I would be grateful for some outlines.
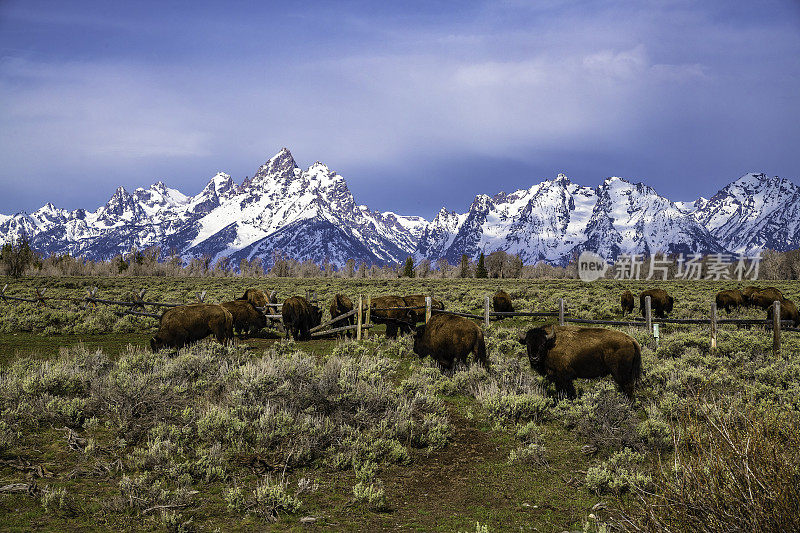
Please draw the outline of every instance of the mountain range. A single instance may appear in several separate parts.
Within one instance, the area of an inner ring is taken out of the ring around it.
[[[318,161],[305,170],[299,168],[285,147],[238,186],[228,174],[218,172],[196,196],[187,196],[161,182],[130,192],[119,186],[107,203],[94,211],[61,209],[49,203],[31,214],[0,215],[0,243],[26,235],[34,249],[45,254],[68,254],[103,260],[131,250],[159,246],[164,254],[177,253],[186,261],[194,257],[229,257],[235,266],[242,259],[260,258],[268,266],[277,252],[296,259],[343,265],[350,258],[370,264],[398,263],[412,255],[416,260],[444,258],[455,265],[464,253],[471,257],[497,250],[519,255],[526,264],[542,261],[563,265],[582,250],[593,250],[611,261],[622,253],[711,253],[752,254],[763,248],[785,251],[800,248],[800,187],[788,180],[759,173],[747,173],[710,197],[690,202],[673,202],[646,185],[611,176],[594,188],[575,184],[563,175],[508,194],[478,195],[464,213],[442,208],[433,220],[372,210],[356,203],[344,178]]]

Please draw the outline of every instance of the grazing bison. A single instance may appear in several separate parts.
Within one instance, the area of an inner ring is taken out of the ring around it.
[[[510,295],[502,290],[498,290],[493,296],[492,302],[494,312],[513,312],[514,310],[512,302]],[[501,319],[504,317],[500,317]]]
[[[622,293],[621,298],[621,306],[623,317],[628,313],[632,313],[634,309],[635,305],[635,301],[634,296],[630,290],[627,290]]]
[[[402,333],[406,334],[411,332],[415,320],[406,309],[388,309],[399,307],[401,308],[408,307],[405,301],[402,297],[390,295],[373,298],[371,301],[371,321],[378,324],[386,324],[386,336],[390,338],[397,338],[398,327]]]
[[[625,395],[632,399],[635,385],[641,374],[641,350],[639,344],[631,337],[621,332],[600,328],[550,325],[531,329],[518,341],[526,346],[531,368],[555,384],[557,391],[573,399],[576,395],[573,380],[577,378],[596,378],[611,374],[614,380]]]
[[[729,313],[730,311],[744,305],[745,300],[742,291],[735,289],[730,290],[723,290],[717,293],[715,300],[717,309],[725,309],[725,311]]]
[[[798,310],[794,303],[791,300],[785,299],[781,301],[780,321],[788,320],[792,320],[794,328],[800,327],[800,314],[798,314]],[[773,307],[771,305],[767,310],[767,316],[768,320],[772,320],[774,315]]]
[[[750,305],[761,308],[765,310],[771,307],[774,301],[782,302],[784,298],[781,291],[773,287],[769,287],[752,294],[750,297]]]
[[[277,314],[277,307],[268,305],[271,304],[277,304],[277,292],[273,291],[268,295],[260,289],[248,288],[242,297],[238,298],[239,301],[246,300],[256,307],[262,308],[266,314]]]
[[[754,286],[749,286],[742,290],[743,299],[745,305],[750,305],[750,300],[753,294],[754,294],[762,290],[758,287]]]
[[[258,309],[249,301],[240,299],[229,302],[225,302],[220,305],[229,311],[233,317],[233,325],[234,331],[238,333],[251,335],[266,327],[267,323],[264,313]]]
[[[432,316],[426,325],[418,326],[415,333],[413,350],[421,359],[429,355],[443,368],[452,369],[455,362],[460,361],[466,364],[468,354],[472,352],[479,363],[488,369],[488,363],[483,331],[478,325],[468,319],[456,316],[444,314],[437,314]]]
[[[353,310],[354,309],[353,302],[346,296],[340,294],[336,294],[330,306],[330,313],[332,319]],[[355,324],[355,316],[351,314],[351,316],[333,323],[330,325],[334,328],[349,326]],[[347,336],[352,335],[353,331],[348,329]]]
[[[651,296],[651,310],[656,317],[663,318],[673,310],[674,298],[662,289],[651,289],[645,291],[640,294],[640,305],[642,317],[645,317],[646,313],[645,296]]]
[[[419,309],[412,309],[408,310],[408,315],[412,324],[416,324],[425,320],[426,308],[426,295],[411,295],[402,297],[406,307],[415,307]],[[444,310],[444,304],[440,301],[434,298],[431,298],[431,310]]]
[[[282,308],[282,317],[287,340],[291,335],[294,340],[306,340],[310,339],[310,329],[321,324],[322,311],[315,305],[309,303],[304,297],[294,296],[284,301]]]
[[[169,309],[162,314],[158,331],[150,342],[151,349],[155,352],[164,347],[181,348],[213,334],[218,342],[225,345],[233,336],[233,318],[230,312],[220,305],[200,303],[176,307]]]

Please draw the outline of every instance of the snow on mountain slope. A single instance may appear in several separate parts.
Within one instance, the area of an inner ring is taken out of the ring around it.
[[[164,253],[175,251],[186,260],[196,256],[229,257],[235,266],[242,259],[261,258],[267,266],[277,252],[299,259],[343,265],[350,258],[368,263],[400,263],[408,256],[459,263],[462,254],[474,257],[497,250],[519,255],[526,264],[542,261],[563,265],[582,250],[593,250],[612,260],[621,253],[671,253],[751,251],[764,246],[782,250],[800,247],[800,188],[788,181],[749,173],[711,197],[693,202],[673,202],[657,194],[652,188],[613,177],[594,188],[573,184],[564,174],[510,194],[478,195],[464,214],[442,209],[431,222],[421,217],[374,211],[355,202],[344,178],[318,161],[305,170],[298,167],[289,150],[284,148],[259,168],[253,176],[237,187],[230,175],[219,172],[195,196],[187,196],[160,181],[130,193],[120,186],[106,203],[93,211],[60,209],[49,203],[31,214],[0,215],[0,243],[26,234],[35,248],[45,253],[66,253],[106,259],[135,247],[160,246]]]
[[[762,173],[749,173],[741,177],[719,191],[694,213],[695,218],[709,230],[722,246],[737,253],[752,253],[762,248],[781,250],[795,249],[800,247],[800,187],[789,181],[778,177],[769,177]]]

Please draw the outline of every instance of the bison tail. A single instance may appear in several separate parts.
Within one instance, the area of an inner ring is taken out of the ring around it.
[[[640,380],[642,376],[641,357],[641,348],[638,342],[635,340],[633,341],[634,347],[634,359],[631,366],[631,374],[630,378],[632,383]]]
[[[486,349],[483,331],[479,329],[478,331],[478,335],[476,340],[475,353],[476,358],[480,363],[483,367],[489,370],[489,364],[486,352]]]

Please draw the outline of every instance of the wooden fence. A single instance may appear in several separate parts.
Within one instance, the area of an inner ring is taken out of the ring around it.
[[[372,311],[413,310],[425,310],[425,323],[429,321],[433,314],[448,314],[482,321],[487,328],[491,321],[509,317],[558,317],[559,326],[567,323],[613,326],[645,327],[658,344],[660,334],[658,324],[681,324],[710,325],[710,348],[713,353],[717,348],[718,325],[723,324],[748,325],[760,325],[773,330],[773,350],[776,354],[780,351],[781,331],[800,332],[800,329],[791,327],[791,320],[780,321],[780,301],[773,302],[773,319],[718,319],[716,303],[711,302],[709,317],[701,319],[675,319],[654,317],[652,311],[651,296],[645,296],[645,311],[643,319],[617,320],[604,320],[577,318],[569,315],[565,298],[558,298],[558,310],[550,312],[531,312],[527,311],[497,312],[491,310],[491,297],[485,297],[483,315],[445,310],[433,309],[431,296],[426,297],[426,306],[413,306],[372,308],[370,295],[359,295],[357,308],[329,320],[309,330],[312,337],[355,331],[357,341],[367,337],[370,329],[374,327],[371,315]],[[46,296],[46,288],[34,288],[34,296],[29,298],[7,295],[8,283],[0,291],[0,301],[19,301],[47,305],[47,301],[65,301],[79,304],[84,308],[96,308],[98,304],[125,306],[121,314],[159,318],[159,314],[144,311],[146,305],[159,308],[172,307],[205,301],[206,291],[195,292],[196,302],[158,302],[145,300],[146,288],[133,295],[130,301],[104,299],[97,296],[98,287],[91,287],[83,298]],[[357,316],[355,324],[331,328],[329,327],[353,316]],[[381,322],[393,322],[414,327],[410,322],[394,318],[381,317]],[[269,309],[281,310],[282,302],[258,308],[264,314]],[[264,315],[282,326],[280,312]],[[316,293],[306,292],[306,298],[316,300]]]

